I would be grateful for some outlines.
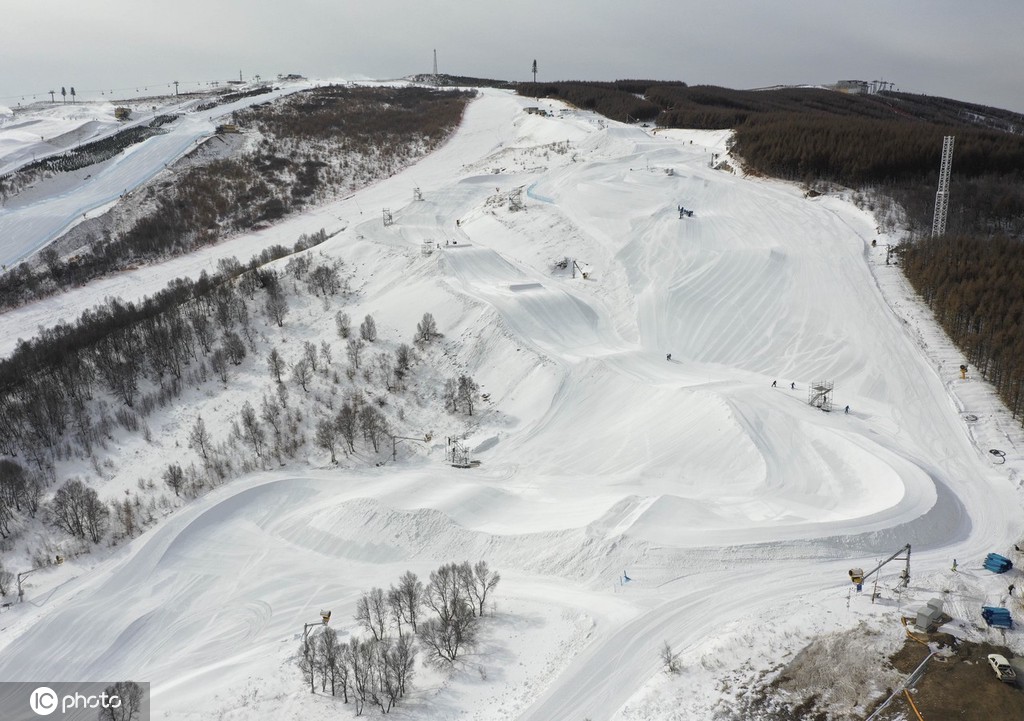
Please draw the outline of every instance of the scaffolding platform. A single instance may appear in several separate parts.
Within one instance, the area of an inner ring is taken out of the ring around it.
[[[831,412],[832,408],[834,381],[817,381],[809,385],[808,390],[808,405],[816,407],[826,412]]]

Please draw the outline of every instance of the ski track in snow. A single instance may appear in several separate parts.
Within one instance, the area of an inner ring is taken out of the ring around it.
[[[196,275],[225,255],[243,255],[320,227],[348,229],[321,247],[375,273],[363,289],[381,326],[411,329],[425,310],[433,312],[447,335],[463,334],[465,360],[513,424],[493,429],[478,421],[479,470],[451,470],[438,446],[425,461],[360,472],[264,472],[217,489],[94,566],[2,618],[0,678],[8,680],[130,677],[153,681],[155,718],[190,719],[199,708],[229,709],[240,719],[261,717],[260,705],[230,701],[249,683],[296,704],[307,703],[290,659],[297,631],[323,607],[334,607],[339,629],[353,630],[350,613],[359,592],[394,582],[407,567],[423,575],[442,561],[484,558],[505,576],[497,595],[514,638],[471,661],[492,668],[492,682],[445,681],[408,699],[407,718],[440,719],[472,710],[473,718],[558,721],[627,719],[644,693],[658,692],[658,648],[669,640],[686,664],[739,633],[728,619],[798,631],[848,626],[853,615],[821,621],[848,597],[847,571],[912,542],[914,567],[934,581],[951,560],[1007,550],[1021,529],[1019,432],[982,384],[954,381],[957,354],[914,305],[895,271],[880,264],[871,217],[836,199],[807,200],[794,185],[711,170],[709,152],[723,152],[727,133],[670,131],[653,134],[574,111],[553,119],[526,115],[521,109],[534,101],[487,89],[471,104],[457,134],[433,155],[387,181],[265,232],[88,286],[0,317],[3,346],[117,293],[138,299],[177,275]],[[169,135],[152,138],[81,190],[0,219],[30,229],[32,241],[2,250],[8,261],[35,251],[83,210],[143,181],[210,129],[208,119],[184,117]],[[809,383],[833,379],[837,414],[807,405]],[[694,719],[716,694],[711,674],[692,695]],[[551,269],[565,255],[592,269],[588,280]],[[521,187],[526,210],[514,214],[495,198]],[[985,451],[994,444],[1009,451],[1005,466],[993,466]],[[325,718],[339,709],[301,706],[307,718]],[[981,421],[966,427],[960,412],[985,407]],[[382,227],[380,207],[394,209],[395,226]],[[973,600],[953,606],[965,616],[975,612]],[[694,217],[679,219],[676,204],[695,209]],[[425,201],[410,201],[413,186],[422,188]],[[442,247],[421,257],[424,240]]]

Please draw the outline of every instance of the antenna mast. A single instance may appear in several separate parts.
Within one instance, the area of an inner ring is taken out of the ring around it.
[[[944,136],[943,145],[933,220],[932,237],[937,237],[945,234],[948,208],[948,193],[951,168],[951,162],[955,136]]]
[[[438,78],[437,55],[435,48],[433,51],[433,83],[435,87],[439,85]]]

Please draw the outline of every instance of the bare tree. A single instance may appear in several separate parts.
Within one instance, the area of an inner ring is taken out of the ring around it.
[[[292,377],[302,388],[306,392],[308,392],[308,385],[312,377],[312,372],[308,360],[304,357],[292,365]]]
[[[310,341],[303,341],[303,349],[304,357],[308,363],[313,373],[317,371],[318,355],[316,344]]]
[[[336,428],[348,447],[349,452],[354,452],[354,441],[358,428],[358,417],[357,413],[351,404],[345,403],[339,411],[335,421]]]
[[[265,446],[265,433],[256,416],[253,406],[247,400],[243,406],[240,413],[241,417],[241,433],[243,441],[247,443],[253,450],[257,457],[262,459]]]
[[[71,479],[58,489],[49,505],[53,524],[79,538],[90,538],[93,543],[98,543],[107,530],[109,511],[106,506],[100,501],[95,489],[87,486],[79,479]]]
[[[430,581],[424,592],[424,602],[437,616],[421,623],[418,632],[419,639],[440,659],[453,663],[460,653],[475,642],[477,629],[477,618],[472,605],[466,597],[458,566],[453,563],[441,566],[437,571],[431,572]]]
[[[120,700],[118,706],[109,705],[101,707],[98,717],[99,721],[136,721],[142,718],[143,710],[144,692],[141,685],[132,681],[119,681],[105,688],[105,692],[108,697],[116,697]]]
[[[382,382],[388,391],[394,390],[394,368],[389,354],[382,352],[375,356],[375,360]]]
[[[375,641],[382,641],[387,637],[386,628],[387,630],[388,606],[384,592],[381,588],[375,587],[368,593],[362,595],[357,601],[354,619],[362,626],[373,635]]]
[[[449,404],[453,413],[457,411],[458,389],[457,379],[452,378],[447,378],[442,392],[442,400],[447,410]]]
[[[212,449],[212,442],[208,433],[204,422],[200,415],[198,416],[189,433],[188,442],[190,447],[201,455],[205,463],[209,461],[209,454]]]
[[[327,420],[322,420],[317,424],[315,441],[318,447],[322,448],[329,451],[331,455],[331,463],[336,463],[336,455],[335,451],[339,433],[336,424]]]
[[[229,331],[224,334],[223,343],[224,351],[229,361],[234,365],[240,365],[246,354],[245,344],[237,333]]]
[[[390,428],[386,418],[383,414],[376,406],[370,405],[366,405],[361,409],[359,414],[360,424],[362,429],[364,440],[370,443],[373,448],[374,452],[379,452],[381,443],[390,436]]]
[[[283,321],[289,309],[287,300],[279,287],[275,286],[268,290],[267,298],[265,304],[265,308],[268,315],[279,327],[283,327]]]
[[[298,658],[298,664],[305,680],[308,681],[311,693],[315,693],[315,682],[317,666],[316,663],[316,638],[309,635],[305,635],[300,643]]]
[[[677,656],[669,644],[666,640],[660,650],[660,658],[667,672],[673,674],[677,674],[681,672],[682,666]]]
[[[210,363],[211,367],[223,383],[227,383],[229,378],[228,357],[223,348],[219,347],[214,350],[210,358]]]
[[[368,314],[365,317],[363,322],[360,326],[360,338],[365,341],[370,342],[374,342],[377,338],[377,330],[375,322],[372,316]]]
[[[412,626],[413,631],[417,631],[417,623],[419,615],[419,611],[423,604],[424,587],[422,583],[414,573],[407,571],[399,580],[397,589],[401,599],[401,611],[405,622]]]
[[[458,380],[458,385],[457,394],[458,400],[464,407],[468,415],[473,415],[473,411],[474,403],[478,386],[474,380],[466,375],[461,375]]]
[[[349,337],[346,346],[346,353],[350,364],[357,369],[360,367],[360,359],[362,351],[365,345],[364,341],[360,338],[353,337]]]
[[[342,671],[345,667],[343,649],[333,628],[326,627],[316,636],[316,664],[320,669],[322,677],[322,690],[326,690],[326,683],[330,683],[332,697],[336,694],[339,680],[345,686],[345,675]],[[343,688],[343,692],[347,700],[347,689]]]
[[[176,497],[180,495],[180,491],[184,484],[184,472],[179,464],[169,464],[163,475],[164,480],[167,486],[174,490]]]
[[[459,566],[460,579],[467,594],[474,605],[478,615],[483,616],[488,595],[496,586],[500,580],[500,575],[496,572],[490,571],[486,562],[481,560],[471,567],[468,561]]]
[[[272,375],[275,379],[277,383],[282,383],[282,374],[286,368],[284,360],[276,348],[272,348],[268,356],[268,366]]]
[[[338,334],[341,339],[348,339],[351,334],[351,322],[348,314],[341,311],[338,311],[335,316],[335,321]]]
[[[429,343],[432,339],[438,335],[437,325],[435,320],[431,313],[424,313],[423,317],[417,325],[415,340],[424,343]]]
[[[331,344],[326,341],[322,341],[320,345],[320,354],[325,370],[325,374],[329,371],[332,360],[332,349]]]

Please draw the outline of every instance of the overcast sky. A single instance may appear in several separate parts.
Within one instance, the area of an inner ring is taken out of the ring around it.
[[[532,60],[538,60],[538,80],[648,78],[749,89],[777,84],[830,83],[841,79],[888,80],[904,91],[943,96],[1024,112],[1024,0],[863,0],[859,2],[772,0],[500,0],[4,0],[0,16],[0,106],[44,98],[48,90],[74,86],[81,97],[133,95],[136,88],[154,90],[178,79],[184,89],[215,80],[295,72],[314,78],[393,78],[430,70],[435,47],[440,72],[514,80],[529,80]]]

